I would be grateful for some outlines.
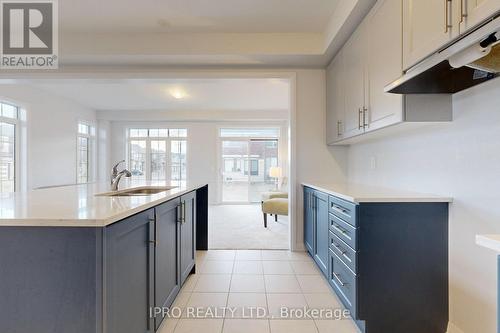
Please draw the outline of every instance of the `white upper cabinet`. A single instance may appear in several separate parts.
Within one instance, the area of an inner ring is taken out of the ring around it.
[[[353,34],[343,48],[344,64],[344,77],[343,81],[345,100],[344,127],[344,136],[348,137],[360,134],[364,132],[363,120],[363,116],[365,104],[365,54],[366,50],[364,21]]]
[[[379,0],[366,19],[369,32],[369,37],[367,41],[368,50],[366,60],[366,99],[365,97],[367,131],[373,130],[403,121],[403,99],[402,95],[392,94],[384,92],[384,87],[401,76],[402,72],[402,4],[401,0]]]
[[[343,52],[340,51],[326,70],[327,82],[327,143],[330,144],[340,140],[343,136],[344,117],[345,107],[343,80],[344,77],[343,72],[344,68],[343,59]]]
[[[460,33],[463,33],[479,24],[484,20],[493,15],[500,10],[500,0],[458,0],[460,3]]]
[[[404,69],[408,69],[423,59],[441,48],[459,35],[459,5],[456,0],[403,0],[403,65]]]

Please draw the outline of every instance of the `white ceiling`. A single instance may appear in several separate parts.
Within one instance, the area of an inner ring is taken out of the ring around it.
[[[278,79],[168,79],[154,82],[134,81],[101,82],[97,81],[61,80],[46,80],[40,83],[32,83],[33,86],[49,92],[55,95],[64,97],[95,110],[130,110],[134,111],[151,110],[220,110],[228,111],[251,110],[289,110],[289,85],[286,80]],[[172,96],[172,91],[186,94],[185,98],[177,99]]]
[[[60,29],[65,32],[145,32],[207,32],[246,33],[321,32],[325,30],[339,0],[140,0],[117,0],[113,1],[93,0],[65,0],[59,2]]]

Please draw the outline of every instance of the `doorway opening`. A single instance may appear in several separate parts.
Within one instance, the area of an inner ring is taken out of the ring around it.
[[[279,181],[278,177],[273,177],[270,171],[277,168],[281,168],[279,143],[280,133],[280,128],[220,128],[220,148],[221,174],[219,186],[221,190],[221,203],[226,204],[230,203],[249,204],[261,203],[262,199],[262,193],[272,191],[274,186]]]

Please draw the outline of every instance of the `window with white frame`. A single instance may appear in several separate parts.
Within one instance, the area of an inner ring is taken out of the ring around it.
[[[19,112],[19,107],[10,103],[0,102],[0,192],[5,193],[14,192],[16,189],[16,184],[17,150],[17,146],[18,142],[17,137],[17,131]]]
[[[175,181],[179,182],[186,181],[187,177],[186,169],[187,141],[187,129],[157,128],[130,128],[128,132],[129,167],[133,178],[138,179],[157,181]]]
[[[77,147],[77,184],[91,182],[92,168],[93,139],[95,135],[95,128],[91,125],[87,123],[83,122],[78,122]]]

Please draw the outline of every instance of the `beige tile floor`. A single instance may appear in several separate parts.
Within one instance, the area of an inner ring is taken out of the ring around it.
[[[297,317],[287,318],[280,317],[280,307],[292,309],[343,309],[340,302],[331,290],[327,282],[309,256],[305,253],[276,250],[211,250],[197,252],[197,274],[191,275],[184,285],[173,306],[181,309],[182,315],[164,320],[159,333],[276,333],[359,333],[354,323],[348,318],[338,319],[318,318],[314,319]],[[201,309],[201,314],[211,314],[206,318],[194,318],[193,309]],[[257,308],[261,316],[250,314],[250,310]]]

